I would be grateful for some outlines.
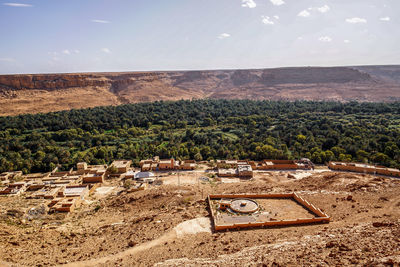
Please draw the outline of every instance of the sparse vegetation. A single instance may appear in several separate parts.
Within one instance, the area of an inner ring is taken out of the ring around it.
[[[108,170],[111,174],[115,174],[119,172],[118,171],[117,167],[116,167],[112,165],[112,166],[109,167]]]
[[[125,189],[129,189],[132,185],[132,181],[130,180],[125,180],[123,185]]]
[[[96,207],[94,209],[95,212],[99,211],[102,207],[100,206],[102,205],[96,205]]]

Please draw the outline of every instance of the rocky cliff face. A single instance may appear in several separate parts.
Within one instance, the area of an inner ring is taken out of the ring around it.
[[[100,79],[94,75],[74,74],[47,74],[43,75],[40,74],[36,75],[0,75],[0,87],[8,87],[15,90],[28,89],[42,89],[51,90],[68,88],[73,87],[101,86],[107,85],[107,81]]]
[[[176,72],[161,72],[127,73],[120,74],[112,73],[84,74],[47,74],[25,75],[0,75],[0,87],[16,90],[32,89],[47,90],[51,90],[64,89],[74,87],[82,87],[109,86],[117,91],[136,82],[146,82],[151,83],[157,80],[170,80],[173,86],[177,86],[187,83],[195,83],[201,80],[205,80],[212,79],[221,82],[230,82],[235,86],[241,86],[255,83],[267,85],[286,84],[304,84],[327,83],[341,83],[367,81],[372,80],[370,75],[351,68],[338,67],[336,68],[282,68],[276,69],[254,70],[200,71]]]
[[[400,100],[400,79],[396,76],[400,71],[400,66],[369,66],[367,67],[337,67],[325,68],[309,67],[266,69],[240,70],[191,71],[113,73],[48,74],[26,75],[0,75],[0,115],[11,115],[26,113],[44,112],[75,108],[82,108],[103,105],[112,105],[147,101],[188,99],[209,97],[214,98],[238,98],[284,100],[324,100],[347,101],[351,100],[364,101],[387,101]]]

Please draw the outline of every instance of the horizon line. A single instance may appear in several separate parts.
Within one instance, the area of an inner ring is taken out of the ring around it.
[[[153,73],[151,72],[158,73],[179,72],[212,71],[224,71],[247,70],[255,70],[278,69],[301,68],[337,68],[341,67],[345,68],[364,67],[374,67],[372,66],[389,67],[400,66],[400,62],[395,64],[372,64],[350,65],[332,65],[328,66],[316,65],[291,66],[271,67],[264,67],[256,68],[258,67],[250,68],[226,68],[194,69],[181,69],[159,70],[160,69],[152,70],[133,70],[111,71],[88,71],[66,72],[48,72],[26,73],[10,73],[0,74],[0,76],[23,75],[52,75],[61,74],[65,75],[82,74],[101,74],[124,73]]]

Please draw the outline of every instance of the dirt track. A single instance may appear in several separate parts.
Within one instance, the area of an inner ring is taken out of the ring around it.
[[[162,244],[166,242],[172,241],[177,238],[181,238],[188,234],[195,234],[203,232],[207,232],[211,233],[211,226],[210,219],[206,217],[198,218],[183,222],[169,232],[158,238],[151,241],[147,242],[126,250],[114,255],[111,255],[100,258],[85,261],[75,262],[63,265],[67,267],[96,266],[100,264],[104,264],[117,261],[117,260],[125,258],[143,251],[145,251]]]

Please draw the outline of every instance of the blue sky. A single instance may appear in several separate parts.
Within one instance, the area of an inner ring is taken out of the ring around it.
[[[389,64],[400,64],[400,0],[130,0],[0,0],[0,73],[43,73],[66,72],[214,69],[255,68],[294,66],[315,66]]]

